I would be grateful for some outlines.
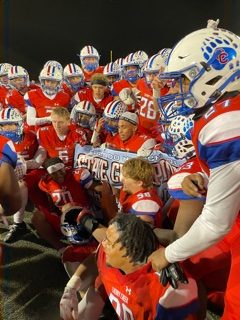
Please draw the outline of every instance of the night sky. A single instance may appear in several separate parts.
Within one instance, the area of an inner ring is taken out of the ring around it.
[[[125,57],[128,53],[143,50],[151,55],[165,47],[171,47],[185,35],[193,31],[206,26],[206,22],[210,18],[216,19],[220,17],[220,26],[240,34],[240,20],[238,15],[240,11],[240,0],[206,0],[202,1],[188,0],[173,0],[169,1],[155,0],[140,1],[132,0],[43,0],[0,0],[1,8],[1,14],[3,18],[1,40],[1,62],[7,62],[25,67],[29,72],[32,79],[36,79],[44,62],[48,60],[57,60],[65,66],[69,62],[79,63],[78,54],[82,47],[89,44],[95,46],[101,56],[100,64],[104,65],[110,61],[110,49],[113,53],[113,60],[119,57]]]

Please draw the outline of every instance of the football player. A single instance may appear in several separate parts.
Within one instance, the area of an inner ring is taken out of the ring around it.
[[[109,222],[109,226],[106,232],[106,238],[102,242],[97,253],[97,263],[99,275],[95,284],[95,288],[91,285],[78,307],[77,290],[84,286],[83,275],[82,271],[89,272],[85,265],[80,265],[78,269],[68,283],[66,287],[60,303],[60,315],[65,320],[73,318],[76,319],[97,319],[100,314],[107,296],[120,319],[179,319],[194,319],[194,313],[198,310],[197,295],[197,287],[195,281],[189,277],[187,282],[179,284],[178,289],[173,289],[169,284],[165,287],[161,284],[159,274],[153,271],[150,264],[146,264],[147,257],[158,247],[158,243],[152,231],[151,226],[134,215],[128,214],[119,214]]]
[[[103,73],[103,66],[99,66],[99,62],[100,58],[98,51],[92,46],[91,45],[87,45],[81,49],[79,57],[80,59],[82,70],[84,74],[85,81],[88,83],[90,83],[92,76],[96,73]]]
[[[0,134],[6,137],[12,141],[15,147],[15,149],[18,155],[18,159],[17,164],[15,170],[16,175],[18,179],[22,197],[21,209],[16,212],[13,217],[13,225],[10,226],[10,229],[4,239],[4,242],[10,243],[20,239],[27,231],[26,223],[23,221],[24,217],[24,213],[28,198],[28,194],[26,186],[23,180],[25,174],[31,170],[38,169],[43,162],[46,156],[46,152],[38,148],[38,144],[36,136],[33,132],[28,130],[24,130],[23,119],[22,115],[18,109],[8,107],[0,111]]]
[[[144,133],[151,135],[153,130],[156,126],[160,117],[159,107],[155,108],[155,106],[153,103],[153,92],[152,81],[158,74],[164,70],[165,64],[163,59],[160,54],[156,54],[147,61],[143,70],[144,77],[137,81],[136,88],[140,91],[141,95],[141,99],[139,103],[139,111],[138,109],[139,117],[139,130]],[[165,86],[161,89],[159,89],[158,95],[161,96],[165,94],[169,89]]]
[[[94,106],[88,101],[82,101],[75,105],[71,111],[70,117],[72,121],[72,123],[77,126],[76,127],[85,132],[87,140],[86,144],[90,144],[93,133],[94,126],[96,121],[96,111]]]
[[[16,176],[14,172],[15,167],[17,162],[17,155],[12,141],[1,135],[0,136],[0,202],[2,207],[2,211],[1,213],[7,216],[12,215],[20,209],[21,205],[21,196],[19,187]]]
[[[78,91],[86,87],[85,81],[83,73],[81,69],[77,64],[71,63],[66,65],[63,71],[63,77],[64,81],[62,85],[64,91],[70,95],[70,97],[73,97],[76,93]]]
[[[29,74],[28,74],[27,70],[20,66],[16,65],[17,66],[12,66],[8,71],[8,75],[9,83],[13,89],[9,90],[7,95],[6,96],[6,105],[10,107],[18,109],[21,113],[25,116],[27,110],[27,106],[25,101],[24,98],[25,93],[32,89],[35,89],[39,87],[36,85],[30,84]]]
[[[239,251],[240,235],[239,222],[240,196],[240,167],[239,130],[238,115],[240,114],[239,105],[240,41],[238,36],[231,32],[217,27],[217,23],[213,23],[210,27],[195,31],[182,39],[174,48],[169,57],[166,73],[160,77],[167,81],[170,79],[180,83],[180,90],[175,96],[177,111],[182,114],[191,112],[195,113],[192,139],[198,160],[202,169],[209,178],[208,190],[206,198],[206,202],[200,215],[185,235],[174,242],[165,249],[160,249],[151,255],[150,260],[155,270],[160,270],[170,262],[183,260],[207,248],[217,242],[230,231],[235,221],[236,233],[231,242],[232,264],[225,297],[225,306],[223,319],[238,319],[240,310],[240,302],[238,298],[240,293],[239,264]],[[196,196],[204,189],[203,178],[191,182],[191,188],[187,190],[188,194]],[[159,101],[160,105],[166,102],[167,94]]]
[[[91,141],[94,147],[100,146],[101,145],[104,147],[110,147],[110,146],[115,143],[113,142],[118,132],[118,122],[120,118],[120,117],[127,109],[126,105],[125,105],[120,101],[112,101],[107,104],[107,105],[103,113],[103,117],[98,120],[95,127]]]
[[[88,101],[92,103],[96,110],[96,113],[98,118],[102,116],[103,111],[108,103],[113,100],[113,96],[111,95],[109,90],[108,87],[108,81],[105,75],[97,73],[96,73],[92,76],[91,81],[91,87],[84,90],[81,90],[75,94],[72,100],[72,106],[73,106],[81,101],[87,100]]]
[[[31,90],[24,95],[24,99],[26,103],[27,107],[27,115],[26,119],[29,126],[41,126],[46,125],[51,123],[51,119],[50,116],[53,109],[58,106],[68,108],[70,101],[70,97],[66,92],[61,91],[61,87],[63,76],[61,71],[55,67],[49,66],[41,70],[39,77],[40,84],[40,88]]]
[[[114,149],[120,150],[124,150],[130,152],[137,152],[138,155],[147,156],[151,153],[156,143],[155,139],[143,134],[137,132],[138,126],[138,116],[134,113],[128,111],[123,113],[120,117],[118,124],[118,133],[114,139],[109,146]]]
[[[123,164],[121,173],[122,173],[121,181],[122,183],[122,187],[120,191],[119,200],[121,206],[121,210],[124,212],[134,214],[143,220],[157,227],[161,227],[162,217],[161,213],[163,205],[157,193],[155,188],[153,187],[154,169],[152,165],[146,160],[139,158],[132,158],[134,159],[129,159]]]
[[[66,108],[62,107],[55,107],[52,111],[51,115],[51,119],[52,125],[43,127],[39,129],[37,134],[40,147],[46,151],[48,157],[59,157],[64,163],[68,167],[73,167],[73,162],[75,146],[78,142],[80,145],[84,145],[88,142],[85,134],[83,130],[79,128],[75,129],[70,127],[70,114]]]
[[[11,88],[9,84],[8,74],[8,70],[12,67],[12,65],[8,63],[1,63],[0,66],[0,107],[5,107],[6,105],[6,96],[7,94],[9,89]]]

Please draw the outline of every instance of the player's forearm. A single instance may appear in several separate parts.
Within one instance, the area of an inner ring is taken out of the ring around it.
[[[27,167],[27,169],[38,169],[43,163],[47,156],[47,152],[46,151],[43,147],[39,147],[33,158],[34,159],[32,159],[26,161]]]
[[[45,124],[50,124],[51,122],[51,117],[41,117],[43,118],[29,117],[27,115],[27,124],[30,125],[35,125],[39,126]]]
[[[33,125],[42,125],[47,123],[51,123],[51,119],[49,115],[49,117],[44,117],[40,118],[36,117],[36,109],[33,107],[28,105],[27,110],[27,114],[26,118],[27,124],[32,126]]]

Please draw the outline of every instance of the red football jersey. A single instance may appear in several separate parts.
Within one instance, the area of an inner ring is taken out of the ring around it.
[[[81,185],[81,169],[74,171],[70,169],[66,171],[66,175],[63,184],[58,183],[52,179],[49,175],[41,179],[39,183],[39,188],[50,195],[52,199],[54,204],[61,209],[62,206],[69,203],[83,207],[89,206],[89,204],[85,191]]]
[[[64,140],[60,140],[53,127],[54,126],[46,126],[38,129],[38,136],[39,144],[44,148],[45,148],[48,154],[48,157],[58,157],[64,162],[66,166],[72,167],[73,165],[75,146],[78,142],[81,145],[85,145],[87,140],[86,139],[84,132],[77,130],[72,130],[70,129],[67,135]]]
[[[34,156],[38,148],[38,143],[36,135],[32,132],[31,131],[28,131],[24,132],[23,140],[18,143],[14,143],[15,148],[17,153],[21,156],[26,160],[32,159]]]
[[[6,97],[8,93],[9,90],[10,89],[5,86],[1,85],[0,88],[0,107],[6,107]]]
[[[39,117],[46,117],[50,115],[52,109],[59,106],[68,108],[70,101],[70,96],[66,93],[62,91],[58,92],[54,99],[50,99],[44,95],[43,91],[39,88],[34,90],[30,90],[24,97],[25,100],[28,107],[34,107],[36,110],[36,116]]]
[[[85,100],[89,101],[93,104],[96,109],[96,112],[101,116],[103,112],[103,111],[107,105],[107,104],[113,100],[113,96],[111,95],[109,91],[105,92],[104,96],[102,100],[98,102],[96,102],[93,96],[93,92],[92,88],[86,88],[85,90],[81,90],[76,93],[74,97],[74,100],[78,103]]]
[[[121,80],[117,81],[113,83],[112,88],[112,92],[114,96],[118,96],[121,90],[125,88],[132,88],[136,86],[132,84],[131,83],[124,79]]]
[[[90,83],[91,81],[91,77],[96,73],[101,73],[102,75],[104,67],[105,66],[100,66],[95,70],[90,72],[85,70],[82,67],[82,69],[84,76],[85,82],[86,82]]]
[[[63,83],[62,86],[62,90],[66,93],[71,97],[72,97],[76,94],[75,93],[66,83]]]
[[[110,143],[109,142],[109,147],[119,150],[124,150],[130,152],[137,152],[142,145],[148,140],[151,139],[149,136],[137,133],[136,134],[126,141],[122,141],[120,138],[119,134],[116,135],[110,145]]]
[[[6,96],[6,104],[11,107],[18,109],[22,114],[25,114],[26,112],[27,106],[23,96],[25,96],[18,91],[19,90],[13,89],[11,90],[9,90]]]
[[[182,182],[185,177],[191,174],[202,172],[201,166],[200,166],[199,162],[196,157],[193,157],[185,162],[183,165],[176,170],[168,181],[168,190],[170,194],[174,199],[183,200],[188,200],[196,198],[186,194],[182,189]],[[204,197],[197,200],[205,200],[205,196],[202,196]]]
[[[15,168],[17,161],[17,155],[13,142],[5,137],[1,135],[0,136],[0,165],[5,162],[9,164],[13,167]]]
[[[137,82],[136,88],[141,92],[141,99],[139,105],[139,130],[140,132],[142,127],[144,133],[146,129],[149,134],[151,133],[151,128],[156,126],[160,117],[160,112],[155,110],[154,106],[153,105],[153,91],[151,87],[147,84],[145,78],[140,78]],[[168,90],[168,89],[164,87],[160,90],[160,94],[161,96],[165,95]]]
[[[197,309],[197,287],[196,283],[193,279],[189,279],[189,284],[179,284],[178,289],[173,289],[169,284],[164,288],[160,282],[159,274],[153,271],[150,263],[144,265],[136,271],[129,274],[124,274],[118,269],[106,265],[106,257],[102,246],[100,246],[98,253],[98,260],[97,260],[99,275],[96,282],[96,286],[102,282],[111,303],[118,315],[119,319],[137,320],[170,319],[174,320],[187,319],[187,316],[198,310]]]
[[[122,207],[122,212],[134,214],[139,216],[143,215],[150,216],[154,221],[154,225],[160,228],[162,219],[161,214],[162,209],[163,205],[155,189],[151,188],[150,190],[142,190],[131,195],[125,192],[121,188],[120,192],[119,201]]]

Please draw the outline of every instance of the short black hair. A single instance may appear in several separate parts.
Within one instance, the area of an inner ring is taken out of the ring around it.
[[[122,245],[122,247],[126,249],[126,256],[130,257],[131,261],[135,264],[141,263],[145,263],[150,254],[154,251],[159,247],[159,243],[157,238],[154,233],[150,224],[142,220],[133,214],[119,212],[109,223],[109,225],[115,225],[117,230],[120,235],[118,240]]]
[[[63,163],[63,162],[60,158],[56,157],[52,157],[54,158],[49,158],[44,161],[43,166],[46,170],[49,166],[59,163]]]

